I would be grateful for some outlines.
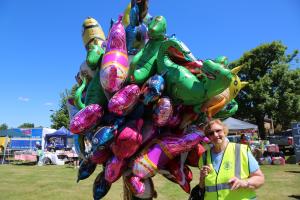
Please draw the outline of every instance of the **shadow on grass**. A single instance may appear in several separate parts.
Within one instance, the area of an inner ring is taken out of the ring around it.
[[[18,166],[34,166],[38,164],[35,162],[12,162],[9,164],[12,164]]]
[[[296,171],[292,170],[290,171],[286,171],[284,172],[295,173],[300,173],[300,171]]]
[[[291,195],[287,196],[289,197],[300,200],[300,195]]]

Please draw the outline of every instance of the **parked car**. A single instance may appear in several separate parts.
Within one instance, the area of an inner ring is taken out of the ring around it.
[[[286,150],[290,150],[288,151],[293,154],[294,152],[294,144],[292,130],[293,129],[289,129],[289,130],[278,133],[276,133],[273,135],[268,137],[270,144],[277,144],[279,147],[280,151],[286,152]]]
[[[45,152],[42,159],[42,163],[46,165],[50,164],[59,165],[64,165],[67,161],[68,163],[68,158],[66,154],[64,153],[58,152],[60,151],[52,152],[46,151],[48,152]]]
[[[230,142],[239,143],[240,143],[240,135],[228,135],[227,138],[228,138]]]

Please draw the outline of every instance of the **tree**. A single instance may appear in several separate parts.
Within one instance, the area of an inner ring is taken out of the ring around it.
[[[24,123],[19,126],[17,127],[20,128],[34,128],[34,123]]]
[[[273,77],[272,76],[273,82],[272,86],[273,90],[273,95],[278,99],[278,103],[277,110],[272,112],[272,116],[274,116],[276,123],[281,125],[285,129],[291,128],[291,121],[299,121],[300,117],[300,89],[300,69],[292,70],[286,70],[282,73],[280,69],[274,70]]]
[[[65,128],[69,128],[69,117],[67,108],[66,104],[67,98],[68,100],[69,94],[70,92],[67,90],[65,90],[65,92],[60,94],[61,99],[60,100],[60,108],[56,111],[50,116],[51,120],[52,123],[51,128],[58,129],[62,127],[63,125]]]
[[[294,61],[298,53],[297,49],[290,55],[285,54],[287,47],[278,41],[273,41],[275,42],[263,44],[246,53],[238,60],[230,64],[230,68],[243,64],[243,68],[239,74],[241,80],[249,82],[249,85],[240,92],[236,99],[239,104],[239,109],[236,115],[240,118],[255,122],[258,126],[260,135],[262,139],[265,139],[264,119],[266,116],[270,117],[274,120],[275,124],[279,124],[286,128],[290,127],[290,122],[294,120],[300,120],[300,78],[299,69],[293,70],[289,69],[290,63]]]
[[[0,125],[0,130],[7,130],[8,129],[8,125],[5,123],[4,123]]]

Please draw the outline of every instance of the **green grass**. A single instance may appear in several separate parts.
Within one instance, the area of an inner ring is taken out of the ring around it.
[[[92,186],[97,174],[101,171],[101,167],[98,167],[92,176],[76,184],[77,170],[67,166],[45,166],[7,165],[0,165],[0,199],[11,200],[36,200],[40,199],[47,200],[75,200],[92,199]],[[289,199],[300,199],[300,166],[288,164],[284,166],[261,166],[266,178],[265,185],[257,191],[259,199],[271,199],[273,200],[278,199],[282,200]],[[153,180],[157,191],[159,200],[172,200],[176,199],[180,200],[188,198],[188,195],[177,185],[167,180],[163,177],[159,175],[156,175]],[[121,179],[113,184],[108,194],[105,196],[104,200],[115,200],[122,199],[123,190]],[[198,169],[193,168],[194,178],[191,185],[192,187],[198,182],[199,174]]]

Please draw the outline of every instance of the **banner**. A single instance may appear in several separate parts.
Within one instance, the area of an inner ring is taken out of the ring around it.
[[[296,162],[300,162],[300,122],[296,122],[298,123],[292,123],[292,130],[294,143],[295,151],[296,158]]]

